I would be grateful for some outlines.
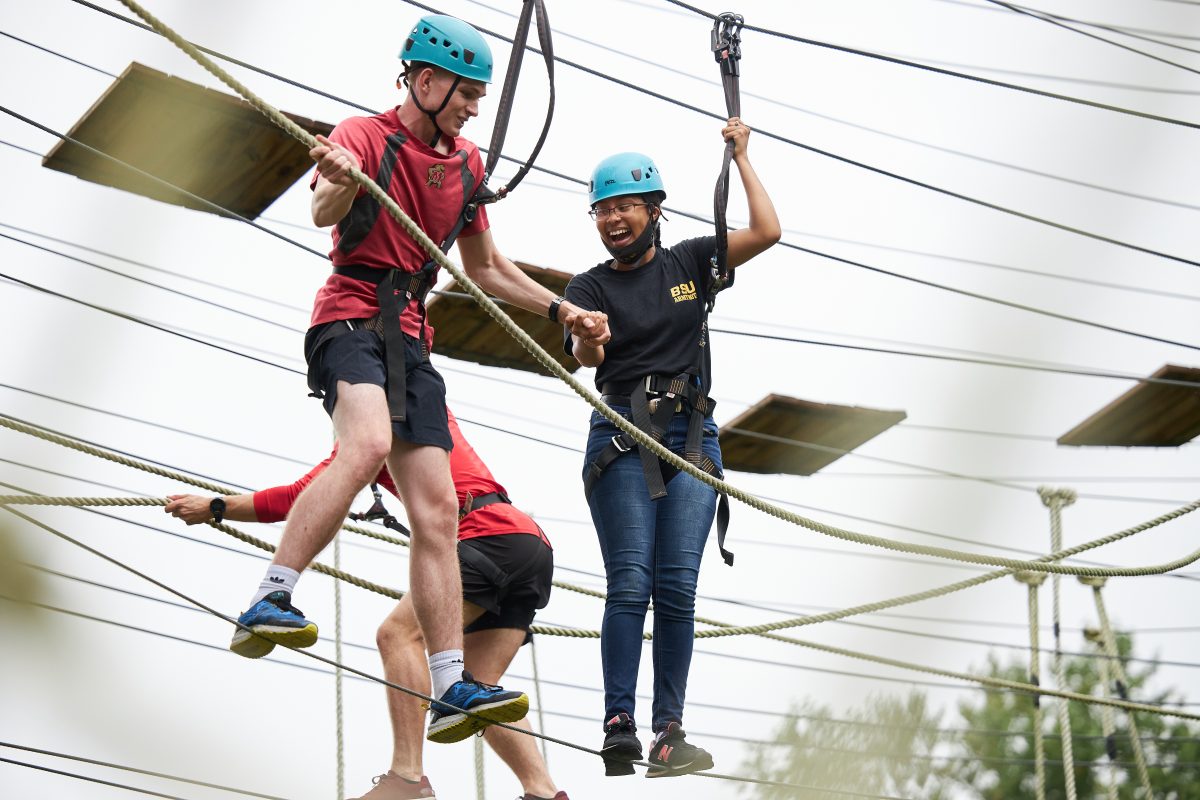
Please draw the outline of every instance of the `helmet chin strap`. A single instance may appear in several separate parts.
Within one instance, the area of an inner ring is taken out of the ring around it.
[[[408,83],[406,75],[404,81],[417,108],[426,114],[434,127],[434,134],[428,144],[432,149],[436,147],[442,136],[450,137],[442,131],[437,121],[437,116],[445,109],[463,77],[456,74],[454,80],[438,108],[432,111],[424,107],[421,103],[412,87]]]
[[[641,259],[648,249],[652,246],[659,223],[659,216],[654,216],[647,224],[641,233],[634,241],[622,247],[613,247],[605,241],[603,243],[610,254],[619,262],[623,264],[632,264]]]

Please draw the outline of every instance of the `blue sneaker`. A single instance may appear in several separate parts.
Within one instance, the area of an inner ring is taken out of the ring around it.
[[[238,622],[251,630],[237,628],[230,645],[230,650],[246,658],[260,658],[271,652],[277,643],[292,647],[309,647],[317,641],[317,626],[305,618],[300,610],[291,605],[289,591],[275,591],[266,596],[238,618]]]
[[[522,692],[504,690],[500,687],[477,682],[468,671],[464,670],[462,680],[455,683],[436,701],[430,705],[430,720],[426,738],[430,741],[438,743],[451,743],[464,740],[493,723],[513,723],[526,717],[529,706],[528,696]],[[452,706],[473,712],[469,715],[455,710]]]

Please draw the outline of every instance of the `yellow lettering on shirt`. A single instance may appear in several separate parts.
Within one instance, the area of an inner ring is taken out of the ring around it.
[[[674,303],[689,301],[695,301],[697,297],[694,281],[691,281],[671,287],[670,292]]]

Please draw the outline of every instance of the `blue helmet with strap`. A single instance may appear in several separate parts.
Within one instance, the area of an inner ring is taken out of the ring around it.
[[[593,205],[602,200],[618,196],[651,194],[653,202],[660,203],[667,198],[660,172],[652,159],[643,154],[634,152],[624,152],[607,157],[598,164],[593,171],[589,186],[589,204]]]
[[[419,19],[410,33],[399,56],[403,61],[428,63],[464,78],[490,83],[492,78],[493,60],[490,48],[483,36],[473,26],[455,17],[438,14],[429,14]]]

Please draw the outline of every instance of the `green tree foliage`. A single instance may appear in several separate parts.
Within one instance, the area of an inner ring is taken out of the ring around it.
[[[1036,797],[1033,736],[1034,704],[1032,697],[1008,692],[991,692],[960,702],[958,710],[970,732],[963,735],[960,746],[962,754],[973,759],[951,762],[943,774],[950,783],[971,790],[967,795],[989,800]],[[1115,779],[1121,800],[1144,797],[1134,761],[1127,714],[1117,709],[1113,714],[1117,734],[1108,742],[1103,735],[1103,709],[1093,705],[1069,703],[1075,781],[1078,798],[1108,798],[1108,784]],[[1178,800],[1200,797],[1200,727],[1162,715],[1142,713],[1135,715],[1154,795],[1159,800]],[[1066,797],[1056,698],[1043,698],[1042,702],[1046,760],[1046,800],[1060,800]],[[1133,650],[1130,637],[1118,638],[1118,648],[1129,683],[1129,699],[1152,704],[1167,704],[1176,699],[1169,690],[1148,696],[1144,689],[1155,670],[1154,665],[1127,661]],[[1084,694],[1100,694],[1100,669],[1097,657],[1067,657],[1064,661],[1067,689]],[[985,674],[1017,681],[1028,681],[1028,664],[1015,660],[1003,664],[991,655]],[[1043,663],[1043,684],[1053,684],[1053,672],[1048,658]],[[1115,748],[1116,764],[1107,757],[1109,743]],[[1116,685],[1110,686],[1108,696],[1115,696]]]
[[[826,788],[874,794],[937,799],[942,797],[932,751],[938,739],[937,717],[929,712],[924,694],[915,692],[903,699],[886,696],[869,697],[864,706],[843,719],[834,719],[830,709],[807,702],[796,708],[777,731],[774,743],[758,745],[745,768],[748,774],[774,781],[813,787],[814,792],[769,786],[748,786],[746,790],[761,800],[792,800],[798,797],[826,800],[835,796],[815,789]]]
[[[757,800],[781,800],[798,797],[825,800],[836,797],[818,788],[933,800],[1033,800],[1037,797],[1033,729],[1035,700],[1029,695],[1007,691],[979,691],[957,705],[961,719],[948,729],[938,729],[939,713],[932,712],[922,693],[913,692],[906,698],[872,697],[838,721],[829,709],[806,701],[777,730],[773,743],[756,746],[743,771],[746,775],[813,788],[799,792],[785,787],[748,786],[742,791]],[[1102,708],[1074,701],[1069,704],[1077,795],[1080,800],[1105,800],[1113,783],[1121,800],[1146,800],[1136,768],[1126,712],[1114,710],[1115,735],[1105,738]],[[1200,797],[1200,725],[1156,714],[1138,713],[1136,719],[1155,800],[1192,800]],[[1042,697],[1047,800],[1065,800],[1064,774],[1055,697]],[[1171,689],[1151,694],[1147,688],[1156,668],[1154,664],[1129,661],[1134,646],[1129,636],[1118,637],[1118,651],[1130,685],[1126,688],[1129,700],[1167,706],[1182,700]],[[1100,658],[1086,655],[1064,658],[1067,688],[1078,693],[1101,695]],[[982,674],[1027,683],[1028,663],[1018,657],[1003,662],[992,654]],[[1050,659],[1043,660],[1042,684],[1053,685]],[[1107,694],[1116,696],[1115,671]]]

